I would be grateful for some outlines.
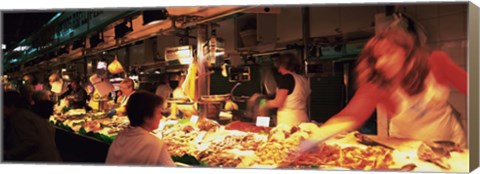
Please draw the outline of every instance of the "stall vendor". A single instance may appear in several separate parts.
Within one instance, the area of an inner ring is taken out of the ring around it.
[[[159,85],[156,89],[155,95],[162,97],[162,99],[166,101],[167,100],[169,99],[171,94],[172,94],[172,89],[171,89],[168,76],[166,74],[162,74],[160,77],[160,80]],[[168,102],[164,102],[163,110],[166,111],[168,107]]]
[[[110,117],[111,117],[117,114],[118,115],[124,115],[126,111],[126,105],[128,101],[130,96],[135,92],[134,87],[134,81],[131,79],[127,78],[123,80],[122,80],[120,84],[120,91],[121,91],[123,96],[119,107],[112,110],[106,115]]]
[[[311,92],[309,83],[307,79],[300,75],[296,73],[300,66],[294,54],[288,53],[282,53],[279,57],[275,59],[274,63],[278,70],[278,72],[282,75],[278,82],[278,86],[275,97],[274,99],[264,102],[267,108],[278,108],[277,113],[277,124],[284,124],[296,126],[303,122],[307,122],[309,121],[307,113],[307,99]]]
[[[86,91],[81,87],[78,80],[75,80],[70,83],[71,87],[71,91],[69,91],[67,98],[70,107],[74,109],[83,108],[85,108],[88,96]]]
[[[448,55],[442,51],[429,52],[425,47],[422,33],[406,19],[399,19],[384,31],[378,34],[368,41],[359,58],[356,70],[358,74],[357,81],[359,88],[347,106],[341,111],[330,119],[317,130],[317,137],[300,143],[300,151],[306,151],[315,147],[319,143],[341,132],[348,131],[353,131],[359,128],[372,114],[377,108],[377,115],[379,135],[392,137],[431,141],[437,141],[441,140],[452,141],[464,147],[467,145],[467,136],[459,118],[454,112],[448,101],[450,90],[455,89],[467,96],[467,72],[454,63]]]

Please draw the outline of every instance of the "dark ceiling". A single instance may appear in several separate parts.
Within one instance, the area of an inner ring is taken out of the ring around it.
[[[3,44],[7,45],[7,50],[11,49],[14,46],[22,40],[26,38],[41,28],[45,24],[54,16],[55,16],[56,12],[21,12],[23,13],[15,12],[10,13],[4,13],[2,18],[3,22],[2,26],[3,28],[2,32],[3,40]]]

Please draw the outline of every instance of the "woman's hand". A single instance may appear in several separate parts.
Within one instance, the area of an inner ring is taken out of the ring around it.
[[[301,141],[299,145],[298,150],[301,153],[307,153],[313,151],[315,151],[318,147],[318,145],[322,142],[314,139],[308,139],[306,140]]]

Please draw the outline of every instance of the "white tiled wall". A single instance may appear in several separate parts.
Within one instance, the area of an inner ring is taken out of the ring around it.
[[[467,57],[467,25],[468,3],[442,3],[430,4],[416,4],[404,5],[407,14],[423,25],[427,33],[428,41],[428,45],[433,49],[439,49],[448,53],[455,63],[466,69]],[[380,5],[376,6],[344,6],[340,7],[328,6],[320,6],[310,8],[310,25],[311,37],[327,36],[337,34],[334,28],[340,28],[345,32],[357,31],[363,27],[368,27],[374,19],[375,14],[384,12],[385,6]],[[450,103],[464,116],[466,116],[466,96],[453,89],[450,99]]]
[[[362,30],[366,28],[373,27],[374,17],[374,16],[377,12],[377,7],[375,6],[346,6],[340,8],[340,29],[344,32],[356,32]]]
[[[236,34],[235,29],[235,22],[233,19],[229,19],[221,22],[219,22],[220,27],[217,30],[217,35],[225,40],[225,49],[227,53],[231,53],[235,51],[235,44],[236,40],[235,35]]]
[[[310,33],[311,37],[315,37],[332,35],[336,34],[335,29],[336,28],[341,25],[340,24],[340,17],[339,10],[340,12],[340,7],[324,7],[320,6],[318,7],[314,7],[310,8]]]
[[[429,46],[433,49],[438,49],[447,52],[454,62],[466,70],[467,56],[467,25],[468,3],[457,3],[453,4],[421,4],[405,6],[407,13],[411,15],[415,19],[425,27],[427,34]],[[460,112],[466,120],[466,96],[465,96],[454,89],[451,94],[449,102]]]
[[[299,7],[291,7],[287,8],[282,8],[282,12],[278,15],[277,16],[276,28],[277,32],[277,42],[282,42],[295,40],[303,38],[302,37],[302,9]]]

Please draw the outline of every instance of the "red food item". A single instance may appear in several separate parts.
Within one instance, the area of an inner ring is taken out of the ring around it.
[[[86,129],[84,130],[96,132],[102,129],[100,123],[97,121],[91,121],[84,123],[83,127]]]
[[[263,131],[264,132],[269,132],[271,128],[267,127],[260,127],[252,125],[251,124],[239,121],[235,121],[225,126],[226,131],[227,130],[236,130],[240,131],[247,132],[259,133]]]

